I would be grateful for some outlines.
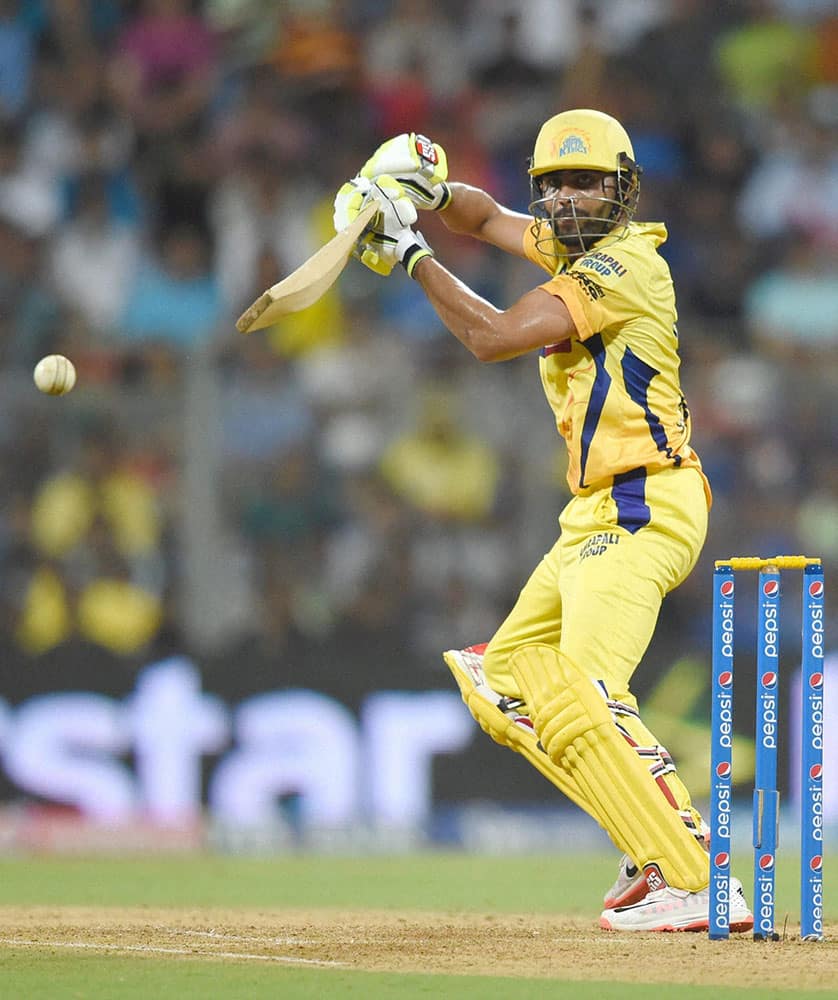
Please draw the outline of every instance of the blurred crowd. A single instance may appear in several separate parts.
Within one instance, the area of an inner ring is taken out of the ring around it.
[[[260,293],[330,237],[333,194],[385,138],[404,131],[423,131],[447,149],[451,176],[483,187],[524,212],[530,198],[525,163],[541,121],[566,107],[598,107],[624,122],[644,169],[639,218],[666,221],[670,238],[662,249],[676,280],[685,387],[698,449],[716,495],[708,544],[697,572],[665,605],[662,640],[673,654],[707,648],[710,562],[729,555],[795,553],[822,556],[834,585],[838,557],[838,14],[828,0],[245,0],[0,0],[0,354],[4,382],[0,532],[4,636],[33,657],[80,638],[132,661],[159,647],[251,651],[278,665],[315,648],[339,649],[347,670],[396,657],[428,681],[442,672],[439,650],[489,638],[554,533],[566,495],[563,450],[540,392],[535,358],[482,367],[449,336],[404,273],[380,279],[354,261],[321,303],[247,339],[234,332],[235,317]],[[500,307],[543,279],[535,268],[449,234],[435,217],[420,222],[441,261]],[[74,359],[80,383],[66,400],[33,398],[31,366],[51,351]],[[210,514],[202,509],[199,462],[212,469]]]

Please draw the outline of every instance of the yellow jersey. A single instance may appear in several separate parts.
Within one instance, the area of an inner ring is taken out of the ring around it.
[[[688,407],[680,386],[677,320],[674,290],[668,266],[656,250],[668,236],[662,223],[632,223],[625,238],[611,244],[605,238],[577,260],[556,260],[539,252],[532,229],[528,229],[523,242],[526,256],[553,276],[540,287],[563,300],[574,322],[577,332],[568,340],[541,348],[539,363],[542,385],[569,453],[568,484],[573,494],[584,494],[626,479],[636,472],[650,474],[664,468],[695,468],[701,471],[700,459],[689,444],[691,428]],[[711,494],[705,479],[705,490],[709,507]]]

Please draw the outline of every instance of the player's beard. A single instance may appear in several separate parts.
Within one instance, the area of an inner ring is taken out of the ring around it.
[[[569,257],[579,256],[590,250],[595,243],[610,232],[614,224],[612,219],[580,214],[572,206],[550,216],[550,224],[555,237],[567,248]]]

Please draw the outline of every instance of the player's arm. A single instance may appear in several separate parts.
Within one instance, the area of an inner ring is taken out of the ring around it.
[[[500,310],[481,297],[451,273],[430,255],[417,260],[410,273],[418,281],[441,320],[453,335],[479,360],[487,362],[503,361],[542,347],[558,343],[571,337],[575,331],[575,325],[563,300],[539,287],[525,294],[507,310]]]
[[[572,336],[576,329],[568,308],[560,298],[538,288],[524,295],[510,309],[500,310],[476,293],[435,260],[432,250],[420,232],[410,227],[416,216],[415,210],[404,212],[401,208],[414,209],[400,182],[387,175],[382,175],[373,183],[362,177],[354,178],[342,187],[335,200],[335,226],[340,232],[356,216],[368,198],[374,198],[383,206],[373,226],[356,250],[363,263],[381,275],[389,274],[397,263],[401,263],[409,275],[420,283],[434,309],[451,333],[478,359],[489,362],[509,359],[541,347],[561,342]],[[504,240],[508,219],[503,222],[477,189],[470,189],[463,200],[465,208],[454,219],[475,233],[492,234],[496,239]]]
[[[504,207],[485,191],[463,183],[449,183],[451,197],[447,205],[440,212],[440,216],[447,227],[453,232],[472,236],[517,256],[525,257],[523,242],[525,232],[532,223],[530,216],[516,212]]]

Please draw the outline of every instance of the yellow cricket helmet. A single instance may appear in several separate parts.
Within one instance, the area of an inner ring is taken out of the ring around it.
[[[615,172],[621,169],[626,159],[634,163],[634,151],[628,135],[622,125],[614,118],[602,112],[591,109],[577,109],[559,113],[543,124],[537,136],[528,174],[533,176],[565,169],[588,169],[607,172]]]
[[[613,117],[594,109],[575,109],[559,113],[544,123],[538,134],[529,167],[532,198],[529,208],[533,218],[533,233],[538,249],[547,256],[577,258],[596,244],[610,243],[625,238],[637,207],[641,169],[635,162],[632,144],[623,126]],[[551,175],[563,171],[593,171],[602,175],[600,195],[585,195],[584,203],[572,197],[562,204],[552,189]],[[569,216],[575,224],[573,228],[560,220]],[[585,212],[583,204],[594,207]]]

